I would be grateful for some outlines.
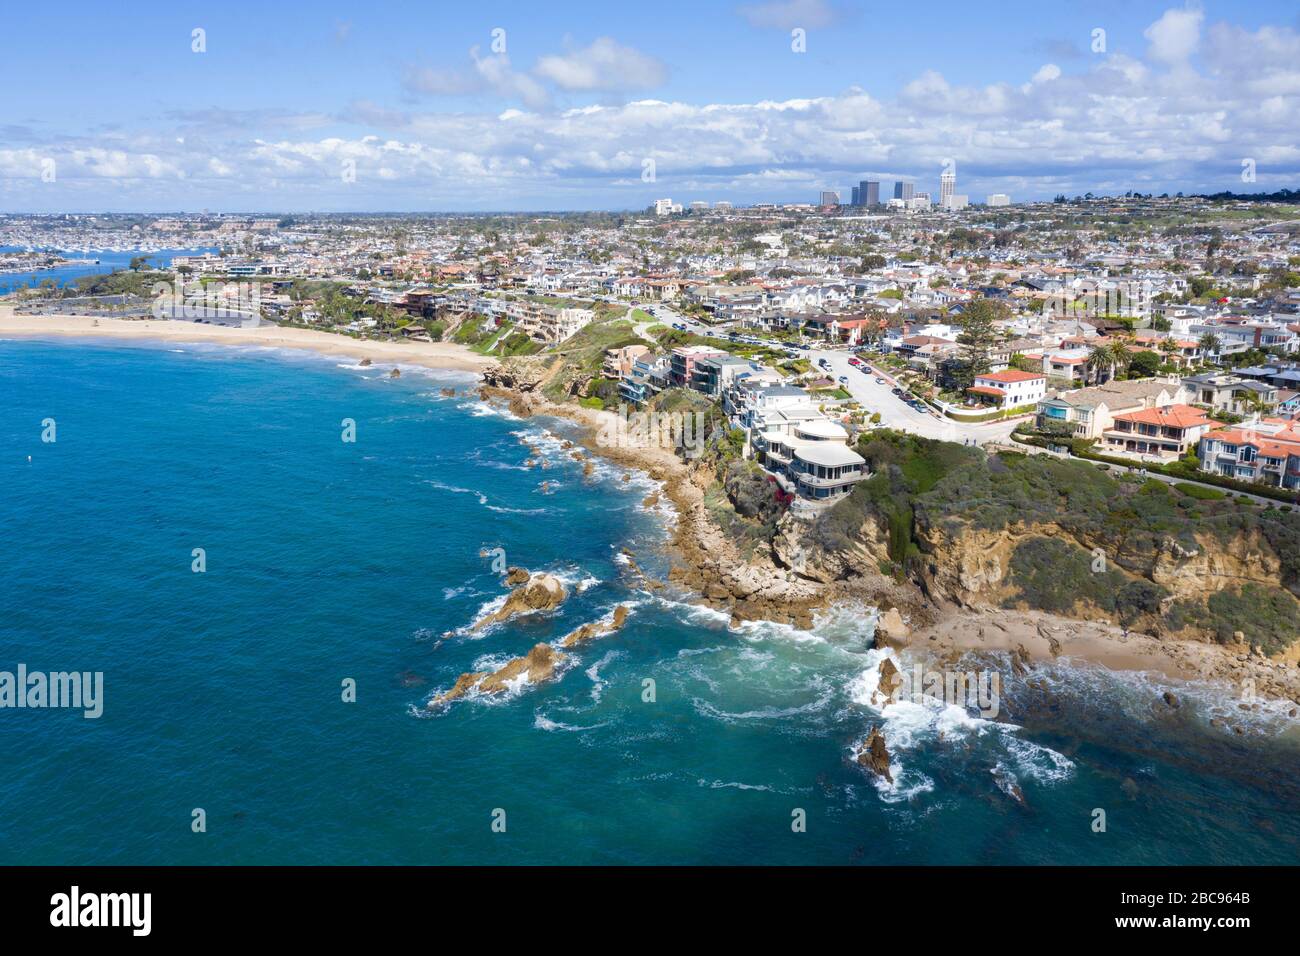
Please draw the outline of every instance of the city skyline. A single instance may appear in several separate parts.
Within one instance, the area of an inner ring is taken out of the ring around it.
[[[361,17],[343,3],[261,10],[255,31],[239,12],[159,5],[129,28],[93,7],[16,11],[9,16],[14,35],[52,35],[79,55],[74,69],[54,68],[43,44],[24,44],[0,64],[7,121],[0,153],[0,206],[12,212],[275,211],[292,212],[622,210],[645,208],[662,196],[736,204],[807,202],[832,189],[846,202],[853,183],[911,180],[938,194],[940,172],[954,167],[963,195],[1009,194],[1018,202],[1087,193],[1273,191],[1300,180],[1300,150],[1293,142],[1300,111],[1300,35],[1293,7],[1269,1],[1241,11],[1223,4],[1103,3],[1048,14],[1027,3],[1008,3],[1001,19],[945,2],[932,7],[948,26],[939,37],[913,31],[914,44],[878,43],[911,26],[850,4],[792,0],[700,8],[671,4],[648,10],[567,9],[560,19],[513,3],[434,13],[378,7]],[[1011,26],[1036,23],[1023,37]]]

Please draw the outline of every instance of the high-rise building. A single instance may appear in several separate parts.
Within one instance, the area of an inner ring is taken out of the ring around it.
[[[940,181],[940,192],[939,203],[941,208],[948,208],[952,197],[955,191],[955,172],[951,170],[946,170],[941,174]]]
[[[855,207],[862,205],[861,200],[861,191],[859,186],[853,186],[851,193],[851,205]]]
[[[990,207],[1005,207],[1011,205],[1011,197],[1007,194],[998,193],[988,195],[986,204]]]
[[[659,199],[655,201],[654,206],[655,216],[667,216],[672,214],[674,205],[673,201],[670,199]]]
[[[840,201],[838,192],[831,190],[823,190],[820,196],[820,205],[824,207],[827,206],[838,206]]]
[[[914,198],[915,186],[912,182],[896,181],[894,189],[894,198],[902,200],[905,202]]]
[[[859,189],[861,200],[861,205],[874,207],[880,205],[880,199],[879,190],[880,184],[878,181],[864,180],[860,182]]]

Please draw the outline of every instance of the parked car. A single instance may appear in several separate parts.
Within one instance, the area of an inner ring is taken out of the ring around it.
[[[887,384],[884,378],[877,376],[874,381],[878,384]]]

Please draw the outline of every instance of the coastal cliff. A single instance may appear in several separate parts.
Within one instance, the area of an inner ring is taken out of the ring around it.
[[[765,474],[716,435],[699,455],[686,459],[665,448],[608,447],[593,438],[586,443],[592,452],[647,470],[660,481],[677,514],[670,581],[731,616],[733,622],[762,619],[809,627],[816,612],[848,602],[880,609],[879,640],[941,654],[968,648],[965,639],[999,647],[992,633],[1016,638],[1000,642],[1031,656],[1094,656],[1100,645],[1124,645],[1119,658],[1147,657],[1185,675],[1254,681],[1260,692],[1300,702],[1300,513],[1236,499],[1204,500],[1157,481],[1113,478],[1089,464],[1010,452],[989,454],[980,449],[887,432],[872,432],[857,441],[873,475],[844,499],[816,514],[788,507]],[[584,422],[596,431],[612,414],[545,399],[545,367],[512,363],[485,374],[484,397],[504,398],[520,414],[557,414]],[[970,623],[968,635],[952,621]]]

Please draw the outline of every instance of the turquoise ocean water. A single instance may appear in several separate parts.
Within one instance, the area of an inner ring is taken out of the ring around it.
[[[1179,686],[1185,705],[1173,714],[1154,705],[1162,687],[1142,677],[1058,666],[1044,674],[1051,695],[1024,683],[1007,687],[1001,724],[912,704],[880,716],[868,703],[876,663],[868,609],[844,609],[808,633],[762,623],[729,631],[724,617],[677,595],[641,591],[618,556],[625,546],[657,577],[666,573],[665,514],[641,506],[653,482],[603,463],[589,479],[559,444],[574,432],[563,421],[518,419],[469,397],[442,397],[441,386],[468,387],[468,375],[358,367],[344,360],[281,351],[86,342],[0,341],[0,669],[103,671],[104,716],[90,721],[73,711],[0,709],[0,864],[161,863],[701,863],[706,864],[1293,863],[1300,859],[1300,752],[1286,723],[1257,717],[1242,736],[1208,728],[1207,715],[1232,706],[1215,693]],[[606,613],[621,601],[634,605],[626,628],[577,651],[559,680],[494,701],[468,700],[433,715],[422,704],[465,670],[489,668]],[[500,547],[511,564],[561,574],[573,594],[557,614],[522,619],[471,637],[463,629],[504,592],[481,550]],[[895,756],[896,786],[876,783],[851,762],[851,746],[881,722]],[[522,438],[540,445],[552,467],[528,470]],[[207,572],[191,572],[192,549],[205,548]],[[357,422],[357,442],[340,441],[342,419]],[[193,809],[206,810],[207,833],[191,832]],[[56,420],[57,441],[41,442],[43,419]],[[357,702],[341,701],[341,682],[356,681]],[[1106,833],[1092,832],[1096,808],[1106,810]],[[505,810],[506,832],[491,830],[496,809]],[[655,681],[656,701],[643,701],[645,679]],[[791,830],[797,810],[806,815],[806,833]]]

